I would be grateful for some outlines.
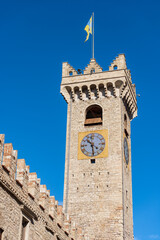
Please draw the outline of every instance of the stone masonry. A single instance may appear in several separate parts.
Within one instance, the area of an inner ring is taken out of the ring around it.
[[[127,68],[124,54],[120,54],[113,62],[109,68],[109,71],[103,71],[94,58],[92,59],[84,71],[77,71],[66,62],[63,63],[62,74],[61,93],[68,104],[67,125],[66,150],[65,171],[64,194],[63,208],[65,213],[70,215],[73,220],[81,227],[86,240],[100,240],[104,239],[109,240],[133,240],[132,194],[131,163],[131,146],[130,121],[137,116],[137,105],[135,87],[131,80],[131,76],[130,72]],[[80,132],[95,132],[101,130],[108,130],[108,139],[104,139],[108,142],[108,157],[99,158],[98,156],[93,159],[78,159],[78,151],[79,147],[78,136]],[[98,105],[102,110],[103,116],[102,125],[93,125],[85,126],[86,113],[86,109],[93,105]],[[129,163],[126,165],[124,154],[124,136],[127,139],[129,151]]]
[[[46,185],[41,185],[36,173],[29,173],[29,166],[26,166],[24,159],[17,159],[17,151],[13,149],[12,143],[4,144],[4,136],[2,133],[0,136],[0,203],[0,240],[56,240],[63,240],[82,239],[81,230],[77,228],[74,222],[72,222],[69,216],[64,214],[62,210],[62,206],[58,205],[58,201],[55,201],[54,196],[50,196],[50,191],[46,189]]]

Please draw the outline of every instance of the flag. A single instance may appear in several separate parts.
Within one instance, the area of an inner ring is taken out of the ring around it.
[[[92,34],[92,15],[84,29],[87,33],[87,36],[85,42],[89,39],[89,35]]]

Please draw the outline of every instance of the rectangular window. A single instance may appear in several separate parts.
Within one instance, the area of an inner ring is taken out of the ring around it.
[[[90,160],[92,165],[93,164],[95,163],[95,159],[92,159]]]
[[[22,223],[21,236],[21,240],[28,240],[28,236],[29,224],[29,220],[25,217],[23,215],[22,219]]]

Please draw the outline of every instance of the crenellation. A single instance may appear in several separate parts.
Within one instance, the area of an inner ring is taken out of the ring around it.
[[[40,185],[40,192],[39,201],[39,205],[43,207],[46,213],[49,213],[49,198],[50,192],[47,190],[46,185]]]
[[[29,173],[28,186],[28,193],[34,198],[35,202],[38,202],[39,201],[40,189],[40,182],[37,178],[37,174],[35,173]]]
[[[26,171],[29,179],[30,167],[29,165],[28,165],[26,165]]]
[[[17,151],[12,149],[14,148],[13,147],[11,143],[7,144],[4,144],[4,149],[3,160],[2,165],[5,166],[5,169],[6,167],[10,175],[14,180],[15,178],[16,172],[17,156]]]
[[[16,180],[18,180],[22,185],[24,190],[27,191],[28,191],[28,177],[29,179],[28,173],[28,169],[26,168],[25,159],[18,159],[17,162],[17,169]]]
[[[33,240],[39,240],[40,235],[45,240],[49,240],[51,236],[55,236],[56,239],[67,240],[72,240],[72,233],[68,230],[71,229],[71,222],[68,223],[68,228],[66,228],[66,218],[62,210],[62,206],[58,206],[58,201],[55,201],[54,196],[50,196],[50,190],[47,190],[46,185],[40,185],[40,179],[38,178],[36,173],[30,173],[28,164],[27,167],[24,159],[17,159],[17,151],[13,149],[12,143],[8,144],[4,144],[4,152],[2,161],[2,165],[0,165],[0,185],[3,186],[0,190],[0,226],[4,231],[3,237],[13,236],[12,237],[13,240],[18,240],[21,233],[22,217],[23,215],[29,222],[29,228],[30,236],[32,236],[35,231]],[[6,214],[10,213],[10,218],[12,221],[5,222],[3,219],[9,219],[9,217],[6,218]],[[0,134],[0,140],[3,146],[4,139],[4,135]],[[1,145],[1,152],[3,151]]]
[[[77,71],[67,62],[64,62],[62,66],[62,76],[64,77],[72,75],[70,76],[74,75],[73,76],[77,75]]]
[[[62,205],[58,205],[57,208],[57,215],[58,223],[62,226],[63,226],[64,220],[65,220],[63,210],[63,206]]]
[[[71,230],[71,219],[69,215],[67,214],[68,215],[64,215],[64,226],[63,226],[66,232],[67,231],[69,234]]]
[[[91,59],[90,63],[88,65],[85,69],[83,73],[77,76],[76,75],[72,76],[62,74],[61,93],[66,101],[70,104],[70,100],[75,101],[80,101],[78,100],[87,101],[91,99],[105,98],[105,97],[109,98],[113,96],[114,98],[120,97],[120,98],[124,97],[124,101],[128,104],[123,93],[125,89],[129,90],[129,94],[132,99],[132,104],[135,106],[132,109],[130,104],[128,105],[128,109],[130,117],[133,118],[137,115],[136,93],[134,85],[132,84],[130,70],[127,69],[126,62],[124,54],[120,54],[113,62],[109,68],[109,71],[102,71],[102,68],[96,63],[95,59]],[[71,65],[64,63],[63,66],[63,71]],[[117,69],[114,69],[115,65]]]
[[[2,163],[3,154],[4,148],[4,141],[5,135],[4,134],[0,134],[0,166]]]
[[[49,215],[54,219],[57,215],[57,213],[55,207],[55,197],[54,196],[50,196],[49,199]]]
[[[102,72],[103,69],[102,68],[96,61],[96,60],[92,58],[90,61],[90,62],[87,66],[84,71],[84,74],[91,74],[95,73]]]
[[[116,56],[116,59],[112,62],[110,68],[109,66],[109,71],[114,70],[115,70],[119,69],[117,70],[122,69],[127,69],[126,63],[125,56],[124,54],[119,54],[117,58]],[[116,69],[114,68],[117,67]]]

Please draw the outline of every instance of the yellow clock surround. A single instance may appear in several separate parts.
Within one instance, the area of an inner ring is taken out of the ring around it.
[[[99,130],[91,131],[83,132],[79,132],[78,137],[78,160],[88,159],[95,158],[93,159],[98,158],[103,158],[108,157],[108,131],[107,129],[105,130]],[[92,156],[86,156],[81,150],[81,142],[86,135],[90,134],[91,133],[97,133],[102,135],[105,140],[105,147],[104,149],[99,155],[91,157]]]

